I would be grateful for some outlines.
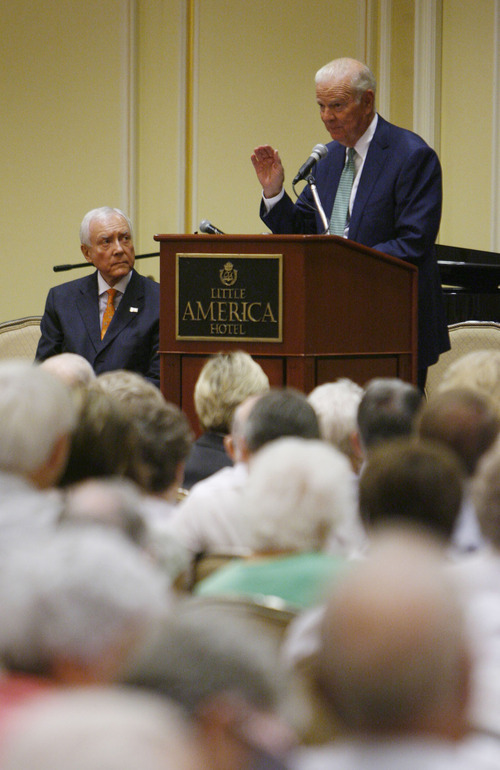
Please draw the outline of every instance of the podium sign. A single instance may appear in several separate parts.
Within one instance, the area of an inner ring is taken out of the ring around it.
[[[250,342],[282,342],[283,267],[281,254],[187,253],[176,253],[176,340],[205,341],[216,340]]]
[[[318,384],[346,377],[362,385],[374,377],[396,377],[415,382],[417,377],[417,328],[418,272],[415,266],[343,238],[327,235],[187,235],[165,234],[154,236],[160,244],[160,341],[161,389],[166,398],[181,406],[196,427],[197,421],[193,401],[193,393],[199,373],[208,356],[220,351],[245,350],[263,367],[272,385],[287,385],[308,393]]]

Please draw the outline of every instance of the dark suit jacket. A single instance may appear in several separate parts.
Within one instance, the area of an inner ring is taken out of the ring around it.
[[[103,340],[100,339],[100,330],[97,273],[59,285],[50,289],[41,323],[41,336],[35,358],[41,361],[63,352],[72,352],[82,355],[91,363],[97,374],[110,370],[123,369],[134,371],[146,377],[159,386],[159,284],[148,278],[141,276],[134,270],[128,285]]]
[[[419,367],[424,368],[435,362],[441,353],[450,347],[438,268],[434,246],[440,223],[442,196],[441,168],[437,155],[420,137],[409,131],[392,125],[379,116],[377,127],[366,157],[354,203],[349,230],[349,239],[410,262],[419,267]],[[294,205],[287,194],[268,214],[262,203],[260,216],[273,233],[321,233],[324,229],[312,197],[310,187],[306,187]],[[319,196],[327,218],[331,216],[336,191],[345,159],[345,147],[336,142],[330,142],[327,156],[318,163],[314,173]]]
[[[224,467],[232,466],[233,462],[225,450],[224,445],[224,435],[211,431],[207,431],[198,438],[194,443],[185,465],[183,487],[189,489],[198,482],[212,475]]]

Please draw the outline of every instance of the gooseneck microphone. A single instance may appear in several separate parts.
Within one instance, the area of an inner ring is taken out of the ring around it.
[[[207,220],[203,219],[199,225],[199,231],[203,233],[210,234],[224,234],[223,232]]]
[[[302,180],[306,179],[314,165],[328,154],[328,148],[322,144],[316,144],[309,157],[301,167],[293,180],[292,185],[293,185]]]

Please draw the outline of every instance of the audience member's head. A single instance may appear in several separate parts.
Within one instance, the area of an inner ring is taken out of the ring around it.
[[[357,416],[359,404],[363,395],[363,389],[351,380],[343,378],[333,382],[319,385],[308,395],[308,400],[315,410],[319,420],[322,438],[336,447],[348,457],[355,472],[359,470],[362,458],[357,437]]]
[[[248,354],[242,351],[232,351],[225,353],[219,353],[209,358],[203,367],[196,382],[194,393],[194,400],[196,412],[203,431],[212,431],[224,434],[229,433],[235,408],[249,396],[266,392],[269,388],[269,379],[257,362]]]
[[[86,387],[95,379],[96,375],[89,361],[79,354],[68,352],[64,352],[51,357],[40,363],[40,367],[58,377],[67,385],[71,388],[77,389]]]
[[[202,760],[198,752],[192,729],[177,707],[163,699],[148,694],[115,687],[88,687],[57,691],[25,706],[19,711],[9,727],[2,754],[2,769],[7,770],[24,770],[35,767],[39,770],[93,770],[100,768],[109,770],[200,770]]]
[[[322,441],[289,437],[276,440],[263,447],[252,460],[242,503],[248,524],[250,540],[249,545],[256,551],[286,551],[297,552],[322,550],[335,532],[342,533],[356,517],[349,461],[337,449]]]
[[[65,528],[12,549],[2,560],[0,567],[0,661],[7,670],[45,676],[59,684],[85,684],[111,681],[117,675],[128,654],[141,639],[149,623],[158,620],[170,605],[166,582],[162,574],[142,552],[119,533],[94,529]]]
[[[99,375],[94,386],[106,392],[114,403],[122,408],[129,421],[134,440],[135,452],[127,474],[145,491],[154,495],[171,495],[175,496],[182,480],[184,463],[191,447],[191,432],[187,418],[177,406],[166,401],[158,389],[138,374],[122,370],[118,370]]]
[[[289,747],[290,731],[284,729],[278,715],[285,692],[286,682],[265,634],[258,634],[252,623],[234,611],[195,600],[186,600],[163,623],[153,629],[147,642],[132,663],[127,679],[127,683],[151,690],[179,703],[193,719],[205,753],[203,767],[212,770],[239,770],[248,767],[281,767],[281,763],[267,765],[264,760]]]
[[[359,506],[362,518],[368,528],[392,520],[398,520],[408,525],[423,526],[447,541],[452,533],[461,506],[465,471],[460,461],[450,449],[434,442],[400,439],[381,444],[370,455],[369,460],[361,476],[359,486]]]
[[[266,444],[276,439],[288,436],[292,436],[310,439],[320,439],[320,430],[317,416],[313,408],[302,393],[292,388],[273,388],[258,399],[251,410],[244,427],[243,434],[248,452],[253,454]]]
[[[39,366],[22,361],[5,361],[0,364],[0,420],[2,435],[0,446],[0,470],[25,476],[41,489],[56,484],[63,471],[67,460],[71,432],[76,422],[76,409],[69,390],[65,385]]]
[[[360,402],[357,419],[361,441],[364,449],[369,452],[379,443],[395,438],[412,435],[414,427],[414,421],[422,401],[422,393],[415,386],[396,378],[378,378],[370,381],[366,386],[364,394]]]
[[[438,393],[449,389],[464,388],[477,392],[491,398],[500,414],[500,351],[494,350],[477,350],[469,353],[456,360],[446,369],[438,386]]]
[[[76,484],[68,486],[65,490],[63,507],[59,517],[59,524],[66,526],[91,526],[98,525],[105,528],[117,529],[135,544],[144,547],[147,541],[146,525],[141,512],[142,496],[137,486],[131,480],[115,477],[90,478]]]
[[[479,464],[473,480],[471,489],[476,513],[481,527],[481,531],[484,536],[496,549],[500,549],[500,441],[498,440],[489,452],[485,454]]]
[[[317,679],[323,696],[351,737],[388,740],[423,737],[453,740],[465,735],[469,689],[469,654],[465,640],[462,616],[457,597],[445,579],[441,554],[424,538],[403,531],[386,534],[375,541],[367,558],[355,564],[343,579],[335,584],[325,614],[318,662]]]
[[[418,433],[422,438],[440,442],[452,449],[461,459],[469,476],[472,476],[481,457],[493,444],[500,430],[500,419],[497,411],[489,398],[471,390],[461,389],[449,389],[436,394],[422,409],[417,425]]]
[[[126,414],[107,393],[96,389],[90,388],[83,392],[77,423],[72,435],[69,457],[65,471],[60,481],[62,487],[88,478],[127,475],[136,453],[135,437]]]

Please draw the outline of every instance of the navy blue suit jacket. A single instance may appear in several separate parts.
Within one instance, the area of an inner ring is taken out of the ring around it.
[[[450,348],[438,267],[434,247],[440,223],[442,198],[441,167],[436,153],[417,134],[390,124],[379,116],[376,130],[367,153],[354,203],[349,229],[349,239],[412,263],[418,267],[419,299],[419,367],[424,368],[435,362],[441,353]],[[273,233],[324,233],[323,225],[315,206],[310,189],[306,187],[294,205],[288,194],[268,213],[261,204],[261,217]],[[319,196],[327,218],[330,219],[338,183],[345,160],[345,147],[334,141],[328,144],[328,155],[317,164],[314,174]]]
[[[100,335],[97,273],[59,285],[50,289],[41,323],[41,335],[36,354],[36,360],[43,360],[63,352],[73,352],[81,355],[91,363],[97,374],[115,369],[125,369],[137,372],[159,386],[159,323],[160,289],[159,284],[133,270],[131,279],[102,341]]]

